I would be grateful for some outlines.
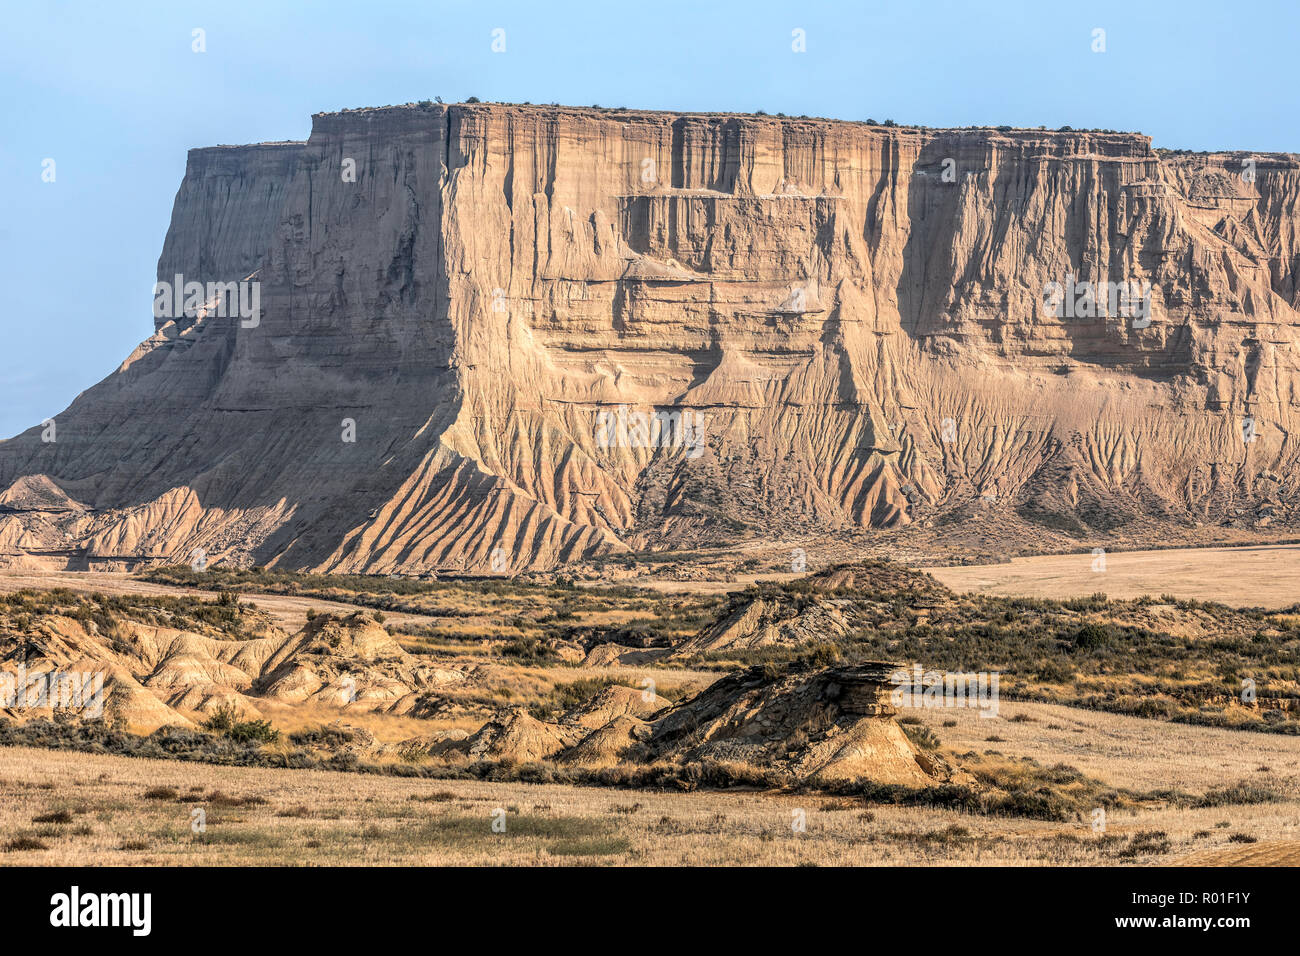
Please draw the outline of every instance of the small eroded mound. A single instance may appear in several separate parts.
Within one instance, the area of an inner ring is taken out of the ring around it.
[[[560,762],[589,767],[615,766],[621,763],[634,762],[644,751],[642,745],[652,733],[652,726],[646,721],[624,714],[614,718],[607,724],[592,731],[577,744],[563,752],[558,758]]]
[[[760,583],[734,595],[713,622],[692,637],[677,645],[668,656],[673,659],[683,660],[729,652],[734,654],[761,649],[788,649],[841,641],[853,628],[855,610],[864,602],[882,601],[892,603],[901,600],[914,607],[930,607],[953,597],[951,592],[926,573],[885,561],[872,561],[839,566],[786,584]]]
[[[825,598],[782,594],[770,597],[756,597],[741,603],[725,616],[675,648],[671,656],[675,658],[686,658],[726,650],[747,650],[769,647],[794,647],[843,637],[847,630],[845,619],[839,608]]]
[[[649,690],[641,690],[617,684],[613,684],[600,691],[593,697],[565,714],[561,722],[591,729],[603,727],[625,715],[647,720],[670,705],[668,701]]]
[[[946,776],[945,769],[923,759],[893,719],[894,709],[888,702],[888,679],[900,666],[889,662],[869,662],[855,667],[792,672],[772,679],[763,666],[726,676],[657,720],[648,747],[655,758],[689,763],[709,759],[784,772],[796,780],[820,783],[850,779],[868,779],[877,783],[924,787]]]
[[[552,757],[578,742],[584,734],[578,729],[539,720],[522,711],[511,711],[489,721],[474,734],[457,743],[455,747],[474,758],[516,762],[534,762]]]
[[[901,595],[939,599],[952,597],[952,592],[929,574],[900,564],[886,561],[866,561],[858,563],[840,565],[812,575],[806,579],[809,589],[820,592],[850,593],[857,596],[867,596],[880,594]]]
[[[942,757],[919,752],[893,718],[895,710],[889,702],[890,678],[902,665],[870,661],[859,666],[775,674],[763,666],[725,676],[691,698],[665,709],[632,688],[609,687],[556,722],[541,721],[521,711],[509,711],[488,722],[474,735],[450,747],[470,757],[524,762],[547,760],[586,767],[686,767],[703,764],[729,765],[746,773],[815,786],[860,782],[922,788],[949,781],[969,782],[970,778],[948,765]]]

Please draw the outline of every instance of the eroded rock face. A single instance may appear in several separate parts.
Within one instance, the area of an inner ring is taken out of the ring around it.
[[[744,603],[733,612],[675,647],[670,656],[677,658],[689,658],[710,652],[795,647],[816,642],[833,642],[844,637],[848,629],[842,613],[830,601],[802,602],[760,598]]]
[[[192,150],[159,263],[159,280],[260,282],[258,324],[231,315],[165,319],[119,370],[60,414],[53,443],[37,427],[0,445],[0,549],[5,561],[80,567],[192,558],[367,572],[546,568],[659,544],[697,545],[744,535],[824,534],[935,523],[974,504],[998,510],[1009,536],[1037,526],[1083,538],[1126,526],[1146,531],[1233,522],[1245,528],[1293,524],[1296,504],[1296,230],[1300,161],[1280,154],[1158,155],[1140,134],[885,128],[845,122],[479,104],[366,110],[316,115],[308,142]],[[1044,305],[1044,288],[1073,281],[1150,283],[1150,316],[1057,316]],[[675,416],[658,433],[639,426],[655,410]]]
[[[123,619],[106,624],[49,613],[28,624],[26,632],[0,630],[0,716],[18,719],[51,715],[62,699],[51,686],[50,676],[85,675],[85,696],[74,709],[77,715],[120,720],[133,730],[151,731],[162,725],[191,726],[198,717],[228,706],[247,718],[262,715],[264,705],[314,703],[349,711],[407,714],[418,710],[422,698],[462,687],[470,680],[464,671],[434,667],[404,651],[387,631],[361,613],[340,617],[319,615],[292,636],[268,625],[265,636],[242,640],[225,639]]]
[[[540,721],[519,710],[500,713],[472,735],[456,741],[421,743],[427,753],[526,763],[544,760],[590,768],[668,766],[684,767],[714,763],[819,786],[866,781],[917,788],[944,782],[974,782],[940,755],[919,752],[893,718],[896,712],[890,703],[891,679],[902,665],[894,662],[867,662],[851,667],[769,674],[760,666],[724,676],[697,694],[675,705],[632,700],[641,693],[626,687],[609,687],[585,706],[555,722]]]
[[[916,749],[893,718],[897,710],[891,703],[892,677],[902,665],[880,660],[845,667],[790,673],[772,679],[759,667],[728,675],[655,720],[644,748],[657,759],[686,763],[715,760],[781,771],[795,779],[819,785],[861,780],[920,788],[953,779],[954,768],[937,755],[927,756]]]

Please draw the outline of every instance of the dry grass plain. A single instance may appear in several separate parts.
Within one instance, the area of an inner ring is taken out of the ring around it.
[[[1170,594],[1180,598],[1218,602],[1237,607],[1283,608],[1300,601],[1300,544],[1271,546],[1118,552],[1105,555],[1105,571],[1094,571],[1092,553],[1014,558],[1004,564],[924,568],[943,584],[957,592],[1064,599],[1102,592],[1112,599]]]
[[[490,782],[423,780],[321,771],[242,768],[19,748],[0,748],[0,864],[147,865],[799,865],[1134,865],[1188,861],[1212,865],[1300,865],[1300,739],[1184,726],[1042,704],[1003,703],[1000,718],[983,719],[971,711],[918,712],[954,753],[975,752],[985,759],[1063,761],[1114,785],[1179,789],[1196,794],[1245,781],[1295,796],[1275,803],[1110,812],[1104,834],[1093,833],[1089,818],[1063,823],[969,814],[955,810],[868,805],[857,799],[767,792],[667,792]],[[206,831],[190,829],[196,808],[206,813]],[[505,834],[492,831],[494,811],[505,811]],[[795,811],[803,811],[806,831],[794,832]]]
[[[1300,737],[1175,723],[1057,705],[1002,700],[996,718],[983,718],[973,709],[912,710],[903,712],[918,717],[938,734],[944,747],[957,753],[994,751],[1012,758],[1030,757],[1044,764],[1064,763],[1115,786],[1130,786],[1146,790],[1175,789],[1197,794],[1213,788],[1248,782],[1300,797]]]

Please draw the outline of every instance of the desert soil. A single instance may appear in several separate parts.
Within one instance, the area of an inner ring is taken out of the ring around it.
[[[1180,598],[1213,601],[1240,607],[1282,608],[1300,600],[1300,545],[1120,552],[1105,554],[1104,570],[1092,570],[1096,559],[1092,553],[1015,558],[1004,564],[925,568],[953,591],[1000,595],[1064,599],[1101,592],[1112,598],[1130,598],[1148,595],[1170,594]]]

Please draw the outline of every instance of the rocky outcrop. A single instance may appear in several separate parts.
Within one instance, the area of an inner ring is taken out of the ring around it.
[[[39,426],[0,445],[0,552],[6,562],[100,568],[205,555],[207,560],[372,572],[548,568],[648,547],[943,525],[976,503],[1011,545],[1042,533],[1080,540],[1125,529],[1148,536],[1227,523],[1249,531],[1294,523],[1297,500],[1297,218],[1300,160],[1279,154],[1158,154],[1140,134],[890,128],[824,120],[471,104],[396,107],[317,115],[307,142],[192,150],[159,263],[159,279],[259,283],[258,321],[212,312],[157,320],[153,334],[111,375],[58,416],[54,440]],[[1150,284],[1149,315],[1098,314],[1081,299],[1059,315],[1043,301],[1050,283]]]
[[[744,659],[750,650],[785,651],[822,645],[842,646],[854,630],[871,626],[870,618],[862,618],[863,608],[900,605],[920,613],[949,601],[955,596],[928,574],[886,561],[834,566],[788,585],[761,583],[733,593],[713,621],[666,652],[658,652],[655,659],[685,661],[727,658]],[[611,645],[600,645],[588,657],[588,665],[612,663],[597,652]]]
[[[573,725],[589,729],[601,728],[622,717],[631,717],[647,721],[668,707],[669,702],[656,694],[650,689],[640,690],[617,684],[611,684],[584,703],[565,714],[561,722],[567,725]]]
[[[809,671],[797,670],[773,677],[762,666],[726,676],[656,720],[643,748],[654,759],[686,763],[714,760],[765,769],[817,786],[866,781],[878,784],[920,788],[945,782],[974,783],[972,779],[939,754],[919,751],[894,719],[898,711],[890,701],[899,664],[883,661],[865,661],[852,666]]]
[[[686,658],[722,651],[737,651],[764,648],[789,648],[817,642],[833,642],[844,637],[847,627],[843,614],[830,600],[818,599],[812,601],[800,600],[782,594],[742,601],[731,613],[680,644],[672,652],[671,657]]]
[[[581,740],[584,735],[579,729],[541,721],[520,710],[492,719],[475,733],[454,744],[455,748],[461,750],[471,758],[515,762],[534,762],[551,758]]]
[[[150,731],[162,725],[189,726],[224,707],[244,717],[257,717],[268,705],[320,704],[343,710],[408,714],[418,710],[422,697],[461,689],[470,679],[464,671],[433,666],[405,652],[385,629],[359,613],[343,617],[318,615],[292,636],[270,628],[267,636],[241,640],[216,638],[180,629],[150,625],[125,617],[71,617],[58,612],[21,620],[18,630],[0,623],[0,715],[18,719],[51,715],[69,695],[55,692],[64,675],[83,676],[86,693],[69,710],[78,716],[120,721],[135,730]]]
[[[520,763],[545,760],[588,768],[713,765],[729,766],[788,782],[820,786],[866,782],[923,789],[944,782],[974,782],[939,754],[919,752],[893,718],[897,711],[890,702],[891,679],[902,665],[888,662],[866,662],[850,667],[771,674],[763,666],[725,676],[690,698],[663,710],[656,704],[635,704],[631,688],[610,687],[585,707],[557,722],[540,721],[519,710],[490,719],[478,732],[461,741],[427,746],[424,752]],[[627,706],[609,707],[618,700]]]

